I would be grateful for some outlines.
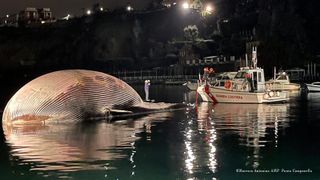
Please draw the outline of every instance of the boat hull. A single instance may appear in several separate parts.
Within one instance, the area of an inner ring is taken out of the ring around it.
[[[272,103],[288,101],[288,93],[284,91],[285,92],[279,92],[279,96],[275,97],[270,97],[265,93],[259,93],[236,91],[228,90],[224,88],[220,87],[207,87],[207,90],[205,85],[198,87],[197,91],[201,97],[203,101],[213,102],[232,103],[258,103],[256,104],[265,103]]]
[[[320,85],[306,84],[307,86],[308,91],[311,92],[320,92]]]

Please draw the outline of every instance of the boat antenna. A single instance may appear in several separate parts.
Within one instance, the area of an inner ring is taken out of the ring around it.
[[[257,55],[257,47],[255,46],[253,46],[252,51],[252,58],[253,68],[256,69],[257,67],[257,60],[258,62]]]

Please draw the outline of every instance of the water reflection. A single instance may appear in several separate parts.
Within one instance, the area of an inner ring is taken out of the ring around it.
[[[320,102],[320,93],[318,92],[309,92],[311,93],[307,93],[307,99],[312,102]]]
[[[195,110],[198,108],[188,108],[186,112],[186,118],[182,126],[184,129],[182,130],[183,134],[184,148],[184,162],[186,177],[190,179],[197,178],[199,169],[205,169],[206,175],[204,178],[211,175],[216,172],[217,165],[216,152],[216,146],[215,142],[217,138],[216,134],[216,130],[214,126],[214,122],[209,120],[212,118],[207,114],[208,107],[202,106],[203,114],[197,114],[204,119],[199,119]],[[187,101],[191,99],[190,98],[185,101],[187,103],[194,102],[195,97],[191,95],[192,101]],[[194,95],[195,95],[195,92],[190,92]]]
[[[187,91],[183,94],[183,98],[184,102],[188,103],[192,102],[195,102],[196,100],[196,91]]]
[[[198,110],[198,116],[197,118],[199,131],[205,131],[209,139],[208,144],[211,149],[209,154],[211,167],[213,172],[217,163],[214,157],[216,150],[214,144],[217,134],[232,133],[239,136],[239,144],[243,146],[249,147],[252,153],[247,156],[247,166],[251,166],[255,168],[259,167],[260,154],[260,150],[269,143],[274,145],[276,147],[278,143],[278,134],[281,129],[288,127],[288,114],[289,104],[222,104],[200,103]]]
[[[134,176],[135,172],[135,155],[137,151],[135,143],[140,138],[137,134],[141,132],[151,133],[152,127],[155,122],[163,121],[167,120],[171,116],[171,112],[164,112],[149,115],[135,120],[127,120],[110,123],[103,121],[87,123],[67,124],[60,123],[54,124],[49,124],[16,126],[10,129],[5,132],[6,140],[11,149],[10,155],[19,159],[17,163],[21,164],[32,163],[29,171],[37,171],[42,172],[51,171],[68,172],[88,170],[111,170],[119,167],[112,167],[109,162],[115,160],[123,159],[125,158],[129,159],[129,169],[131,169],[131,175]],[[151,141],[151,135],[147,140]]]

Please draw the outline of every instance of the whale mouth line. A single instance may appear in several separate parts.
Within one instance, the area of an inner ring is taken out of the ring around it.
[[[126,119],[144,116],[151,114],[154,114],[166,112],[170,112],[184,110],[187,108],[185,107],[178,107],[159,109],[149,109],[138,107],[132,107],[131,110],[136,109],[133,111],[127,111],[119,110],[121,111],[116,110],[112,110],[111,109],[110,114],[102,115],[91,117],[93,116],[86,118],[89,120],[101,120],[114,121],[122,119]]]

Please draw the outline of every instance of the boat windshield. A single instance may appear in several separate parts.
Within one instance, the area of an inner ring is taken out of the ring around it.
[[[220,80],[230,80],[231,78],[230,77],[225,75],[220,75],[222,76],[219,76],[215,79]]]
[[[242,71],[243,72],[238,72],[235,77],[235,79],[238,78],[245,78],[245,76],[246,72]]]
[[[278,76],[277,79],[280,80],[287,80],[287,79],[286,75],[282,75],[282,74]]]

